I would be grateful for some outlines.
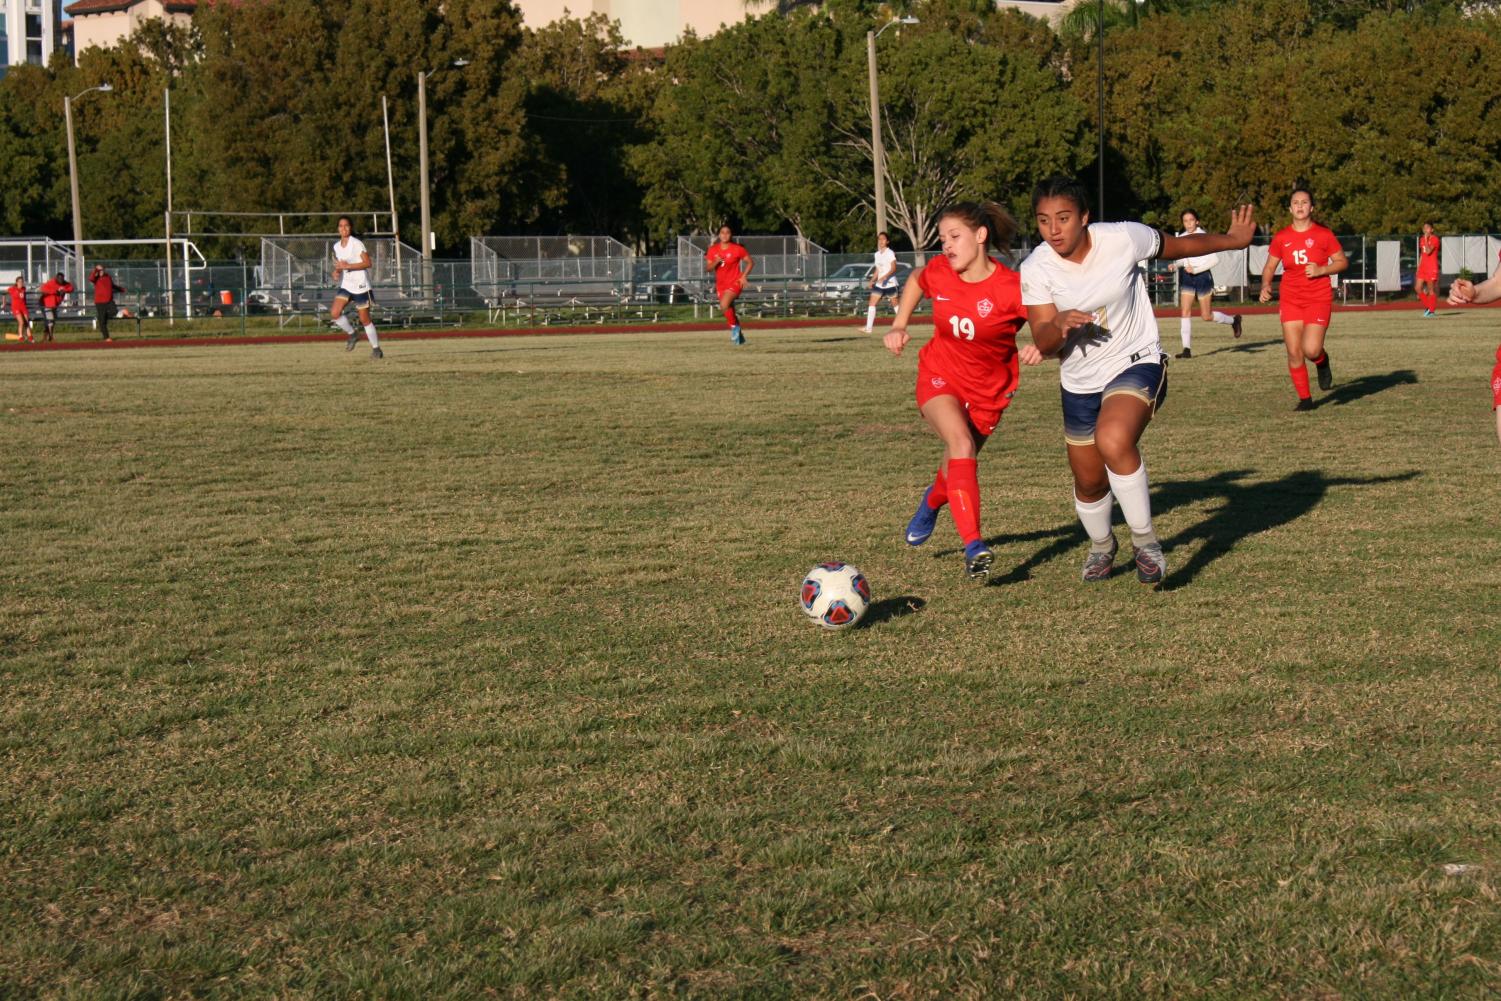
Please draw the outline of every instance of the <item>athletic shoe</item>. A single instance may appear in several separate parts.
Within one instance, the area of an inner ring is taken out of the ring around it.
[[[1423,316],[1425,318],[1432,317],[1436,315],[1434,311],[1430,309],[1425,309]]]
[[[1082,580],[1087,582],[1106,580],[1111,574],[1113,567],[1113,563],[1118,551],[1118,543],[1112,540],[1112,548],[1107,552],[1090,552],[1087,557],[1082,570]]]
[[[982,540],[966,544],[965,550],[966,572],[969,578],[973,580],[986,581],[995,557]]]
[[[1191,349],[1185,348],[1173,357],[1179,359],[1191,359],[1192,357]]]
[[[373,359],[381,359],[384,357],[382,349],[379,347],[372,348],[371,357]]]
[[[931,484],[923,494],[917,509],[906,529],[905,540],[909,546],[920,546],[928,540],[935,529],[939,509],[929,507],[928,500],[933,489]]]
[[[1316,365],[1317,379],[1317,383],[1320,389],[1326,391],[1332,388],[1332,371],[1329,362],[1327,351],[1324,351],[1324,361],[1320,364]]]
[[[1315,410],[1316,406],[1314,402],[1311,398],[1300,398],[1294,409],[1294,412],[1307,412]]]
[[[746,341],[740,326],[738,325],[731,328],[731,334],[730,339],[732,344],[739,345],[744,345]]]
[[[1164,553],[1159,543],[1152,543],[1142,546],[1133,546],[1138,582],[1145,584],[1161,584],[1167,569]]]
[[[1242,335],[1243,329],[1242,318],[1238,313],[1232,317],[1232,331],[1234,339],[1239,339]]]
[[[358,342],[359,336],[358,330],[349,332],[346,339],[346,351],[353,351]]]

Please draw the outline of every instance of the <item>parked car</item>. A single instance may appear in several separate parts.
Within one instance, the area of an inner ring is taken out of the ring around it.
[[[874,263],[853,262],[842,266],[815,284],[821,297],[834,299],[851,298],[861,298],[870,292],[868,285],[874,270]],[[899,288],[904,284],[912,269],[911,265],[899,261],[896,265],[895,277]]]

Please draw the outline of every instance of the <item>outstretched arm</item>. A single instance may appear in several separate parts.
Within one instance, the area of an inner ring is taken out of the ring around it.
[[[1223,234],[1197,234],[1178,237],[1162,233],[1162,245],[1157,257],[1163,259],[1176,259],[1202,256],[1224,250],[1236,250],[1248,246],[1255,232],[1254,211],[1251,205],[1241,205],[1232,212],[1229,229]]]
[[[914,312],[924,295],[920,282],[922,268],[912,270],[904,286],[900,299],[897,314],[890,329],[883,339],[884,346],[894,355],[899,356],[910,338],[906,328]]]

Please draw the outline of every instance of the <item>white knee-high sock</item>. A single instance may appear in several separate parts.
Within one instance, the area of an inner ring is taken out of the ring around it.
[[[872,332],[877,311],[877,306],[868,306],[864,331],[868,333]]]
[[[1191,349],[1191,318],[1181,318],[1180,323],[1180,333],[1183,349]]]
[[[1119,474],[1107,467],[1107,475],[1114,495],[1121,508],[1124,519],[1131,530],[1133,543],[1138,546],[1157,542],[1152,522],[1150,505],[1148,475],[1143,458],[1138,470],[1129,474]]]
[[[1212,312],[1212,319],[1214,323],[1229,325],[1233,325],[1234,317],[1229,314],[1217,310]]]
[[[379,348],[379,337],[374,324],[365,324],[363,328],[365,334],[372,348]]]
[[[347,315],[342,314],[333,321],[335,325],[347,335],[354,333],[354,328]]]
[[[1109,552],[1116,546],[1111,525],[1113,498],[1108,491],[1105,496],[1099,500],[1092,502],[1081,501],[1076,495],[1074,499],[1075,510],[1091,541],[1091,552]]]

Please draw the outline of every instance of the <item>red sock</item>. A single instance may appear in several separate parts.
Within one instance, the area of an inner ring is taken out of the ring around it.
[[[1426,293],[1420,295],[1420,299],[1426,310],[1432,311],[1435,305],[1433,297]]]
[[[1297,366],[1289,368],[1290,376],[1300,399],[1311,399],[1311,392],[1308,374],[1305,366],[1301,364]]]
[[[927,498],[927,506],[933,510],[938,510],[948,502],[948,493],[947,484],[943,469],[940,465],[930,492]]]
[[[967,544],[980,539],[980,494],[977,476],[977,459],[949,459],[947,466],[950,508],[956,528],[963,542]]]
[[[738,326],[738,319],[733,306],[726,306],[723,312],[728,325],[732,327]]]
[[[1427,300],[1428,310],[1436,312],[1438,303],[1437,297],[1436,293],[1428,293]]]
[[[1327,352],[1325,351],[1316,359],[1309,359],[1310,362],[1316,366],[1322,365],[1327,363]]]

